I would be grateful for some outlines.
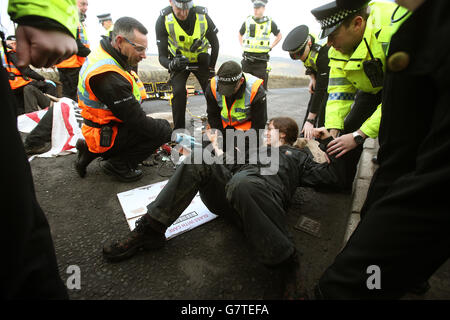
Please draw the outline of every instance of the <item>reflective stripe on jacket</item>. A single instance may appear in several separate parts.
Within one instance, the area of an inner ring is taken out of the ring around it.
[[[211,90],[218,104],[218,106],[221,110],[221,115],[223,128],[229,127],[233,127],[237,130],[247,130],[251,128],[251,105],[255,96],[263,82],[264,81],[244,72],[244,76],[246,81],[246,87],[243,96],[234,102],[230,109],[228,107],[226,103],[226,98],[217,91],[217,76],[211,79]]]
[[[56,65],[57,68],[77,68],[82,66],[86,59],[86,57],[82,57],[75,55],[74,55],[69,58],[63,61]],[[79,38],[85,47],[89,48],[90,46],[89,41],[88,41],[86,29],[83,23],[80,23],[78,27],[78,40]]]
[[[389,43],[392,36],[404,20],[391,24],[391,16],[398,5],[388,2],[372,2],[369,6],[371,11],[366,23],[366,26],[362,41],[351,55],[346,55],[332,48],[329,49],[330,67],[330,72],[328,90],[329,95],[326,108],[325,127],[328,128],[344,129],[344,119],[350,111],[355,98],[356,92],[360,90],[367,93],[375,94],[382,90],[382,86],[378,87],[373,87],[363,68],[363,63],[372,59],[364,39],[366,40],[374,58],[378,58],[382,63],[383,71],[385,71],[386,56],[389,47]],[[373,138],[377,137],[381,114],[379,108],[373,114],[363,125],[361,129],[365,134]],[[398,15],[405,13],[407,9],[401,8]]]
[[[272,19],[268,17],[265,17],[265,21],[261,23],[256,23],[253,16],[249,16],[245,23],[246,27],[244,36],[243,37],[243,47],[245,52],[262,53],[266,53],[270,51],[270,35],[272,31]]]
[[[80,71],[78,87],[78,100],[79,106],[82,110],[81,114],[83,118],[98,124],[99,126],[108,124],[112,125],[113,132],[111,145],[107,147],[100,146],[100,134],[101,128],[92,127],[85,124],[82,127],[82,132],[90,151],[96,153],[102,153],[107,151],[114,145],[114,141],[117,134],[117,124],[123,120],[118,119],[106,105],[100,101],[91,90],[89,80],[94,76],[103,73],[112,71],[118,73],[128,80],[133,89],[133,94],[137,101],[141,102],[141,89],[134,77],[138,78],[136,74],[132,75],[122,68],[119,63],[100,46],[98,49],[90,54]]]
[[[3,46],[0,45],[0,52],[2,64],[8,73],[9,75],[9,81],[11,89],[14,90],[24,86],[31,82],[32,80],[28,78],[29,77],[24,78],[20,71],[14,64],[9,62],[7,58],[7,55],[5,54]],[[12,78],[12,74],[16,75],[15,76],[14,79],[10,79]]]
[[[207,19],[205,14],[197,13],[193,35],[188,35],[178,23],[173,13],[173,11],[165,16],[165,24],[168,35],[169,52],[174,56],[176,56],[176,51],[179,50],[183,56],[187,57],[190,63],[194,63],[198,62],[198,55],[201,53],[207,53],[209,46],[209,42],[205,37],[208,27]],[[191,48],[196,40],[202,42],[194,52],[191,52]]]

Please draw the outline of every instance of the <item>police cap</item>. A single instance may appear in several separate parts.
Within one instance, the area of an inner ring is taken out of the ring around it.
[[[371,1],[369,0],[336,0],[336,3],[338,7],[342,9],[355,10],[359,9],[363,7],[368,3]]]
[[[269,0],[252,0],[254,8],[257,8],[263,6],[265,7],[268,1]]]
[[[105,21],[111,20],[112,22],[112,18],[110,13],[106,13],[106,14],[97,15],[97,17],[99,21],[99,23],[101,23]]]
[[[236,62],[230,60],[222,64],[217,72],[217,76],[218,84],[217,89],[219,93],[225,96],[231,96],[234,92],[235,89],[243,74],[241,66]]]
[[[185,10],[189,9],[193,7],[193,1],[191,0],[172,0],[172,4],[173,2],[177,8],[178,7],[180,9]]]
[[[282,50],[287,51],[292,55],[291,53],[299,53],[301,56],[308,42],[309,36],[309,28],[305,25],[300,25],[295,28],[289,32],[284,41],[282,45]]]
[[[348,7],[352,7],[357,9],[347,9],[338,7],[336,1],[333,1],[329,3],[321,6],[312,10],[311,12],[320,24],[322,29],[320,35],[319,33],[319,38],[322,39],[326,37],[339,27],[345,19],[345,18],[354,13],[364,6],[364,4],[361,6],[348,5]],[[361,3],[361,0],[356,2]]]

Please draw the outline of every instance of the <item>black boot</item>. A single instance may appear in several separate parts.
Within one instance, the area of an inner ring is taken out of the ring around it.
[[[308,298],[307,292],[304,285],[300,271],[300,264],[297,252],[296,250],[288,259],[277,265],[271,267],[274,272],[274,276],[272,280],[272,285],[267,293],[265,293],[264,299],[268,299],[273,300],[273,299],[294,300],[307,300]]]
[[[36,154],[41,154],[46,152],[50,150],[51,148],[51,143],[48,142],[43,144],[44,145],[30,145],[25,142],[24,144],[24,148],[27,156],[29,157]]]
[[[166,241],[164,232],[156,231],[157,227],[153,228],[151,225],[152,221],[155,224],[160,224],[144,215],[136,221],[136,228],[125,238],[109,245],[104,246],[103,251],[103,255],[105,259],[111,262],[117,262],[128,259],[135,255],[140,250],[155,250],[161,248],[165,245]]]
[[[81,178],[84,178],[86,174],[86,169],[89,164],[96,158],[98,157],[98,155],[89,151],[86,142],[82,139],[78,139],[76,144],[76,148],[78,152],[77,159],[77,160],[75,164],[75,168],[77,172]]]
[[[120,181],[125,182],[133,182],[138,180],[142,178],[143,174],[141,170],[132,168],[129,164],[121,160],[117,159],[109,159],[100,163],[101,168],[106,174],[114,176]]]

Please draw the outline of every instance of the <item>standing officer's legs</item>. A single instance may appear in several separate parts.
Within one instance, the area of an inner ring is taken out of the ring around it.
[[[174,124],[174,130],[182,128],[185,128],[185,116],[187,97],[186,87],[186,83],[190,73],[190,71],[185,70],[174,72],[171,78],[170,83],[173,89],[172,108],[172,112]]]

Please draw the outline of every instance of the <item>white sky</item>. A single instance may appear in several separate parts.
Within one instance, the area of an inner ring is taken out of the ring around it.
[[[135,18],[145,25],[149,32],[149,49],[151,54],[157,54],[155,34],[155,24],[161,10],[169,4],[169,0],[89,0],[86,23],[88,35],[92,47],[96,47],[104,30],[98,22],[97,15],[107,13],[111,13],[114,21],[123,16],[130,16]],[[243,53],[238,40],[238,32],[246,17],[253,14],[253,6],[251,0],[194,0],[194,4],[207,7],[211,18],[219,30],[218,36],[220,44],[220,54],[227,55],[239,56]],[[272,17],[284,37],[296,26],[303,24],[309,25],[311,33],[318,34],[320,26],[310,12],[314,8],[329,2],[331,0],[269,0],[264,14]],[[13,28],[7,16],[7,0],[0,0],[1,21],[3,26],[11,32]],[[271,51],[271,56],[290,57],[281,48],[283,40]]]

